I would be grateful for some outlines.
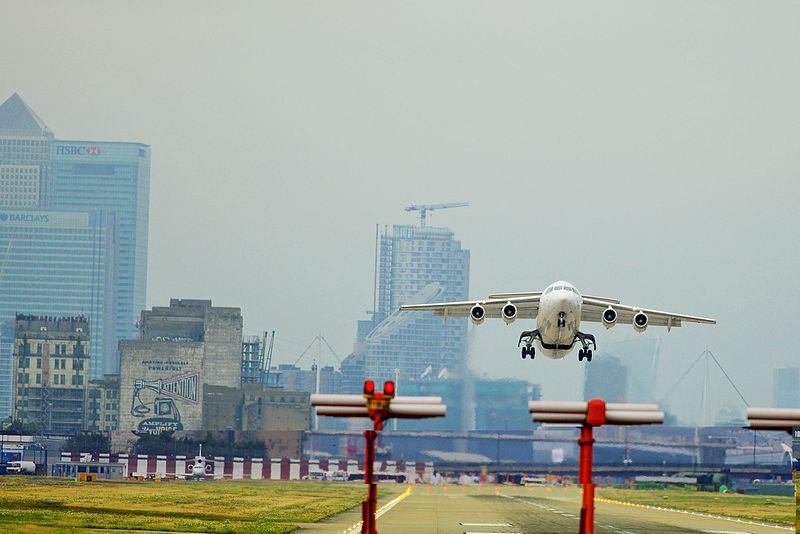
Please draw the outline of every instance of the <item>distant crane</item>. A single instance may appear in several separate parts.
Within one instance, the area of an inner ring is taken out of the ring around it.
[[[270,387],[269,382],[273,349],[275,337],[275,331],[273,330],[270,337],[265,330],[261,344],[260,351],[261,352],[260,357],[262,367],[261,369],[262,387]],[[267,348],[267,339],[271,339]]]
[[[427,212],[432,210],[441,209],[463,207],[469,206],[469,203],[465,202],[459,202],[455,203],[425,204],[421,205],[413,204],[405,208],[405,212],[420,211],[420,223],[421,227],[426,227],[426,222]]]

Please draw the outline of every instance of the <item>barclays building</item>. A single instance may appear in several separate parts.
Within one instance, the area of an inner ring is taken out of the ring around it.
[[[51,316],[84,316],[90,320],[90,348],[92,356],[114,350],[115,343],[113,325],[106,319],[114,315],[113,287],[115,282],[114,265],[114,214],[101,209],[88,212],[25,210],[4,210],[0,208],[0,334],[0,413],[9,413],[11,408],[12,364],[15,319],[17,313],[44,314]],[[102,374],[102,359],[90,357],[90,372]]]

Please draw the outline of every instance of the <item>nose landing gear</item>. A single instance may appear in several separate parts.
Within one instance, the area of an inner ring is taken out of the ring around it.
[[[557,322],[557,327],[561,328],[565,327],[565,312],[561,311],[563,312],[559,312],[559,314]]]

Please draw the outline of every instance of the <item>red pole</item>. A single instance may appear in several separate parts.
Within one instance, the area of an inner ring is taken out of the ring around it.
[[[580,448],[579,457],[579,482],[582,486],[582,504],[580,518],[579,534],[594,534],[594,486],[592,482],[592,447],[594,442],[592,426],[585,424],[581,428],[581,433],[578,442]]]
[[[365,449],[365,464],[364,468],[365,474],[364,480],[368,487],[368,491],[367,498],[362,505],[362,534],[377,534],[375,523],[375,516],[377,495],[376,486],[373,479],[373,471],[375,451],[375,441],[377,433],[375,430],[368,430],[363,433],[366,440]]]

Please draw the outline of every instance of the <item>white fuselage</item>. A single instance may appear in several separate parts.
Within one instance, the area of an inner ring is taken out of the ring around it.
[[[196,479],[213,478],[213,470],[210,465],[206,462],[205,458],[201,456],[196,456],[194,462],[189,464],[187,471],[189,471],[186,479]]]
[[[552,284],[545,289],[540,299],[537,320],[537,327],[541,335],[541,340],[536,339],[535,344],[542,354],[553,359],[561,359],[571,352],[574,346],[575,338],[580,326],[582,303],[581,295],[569,282],[559,281]],[[559,318],[563,318],[563,326],[559,326]]]

